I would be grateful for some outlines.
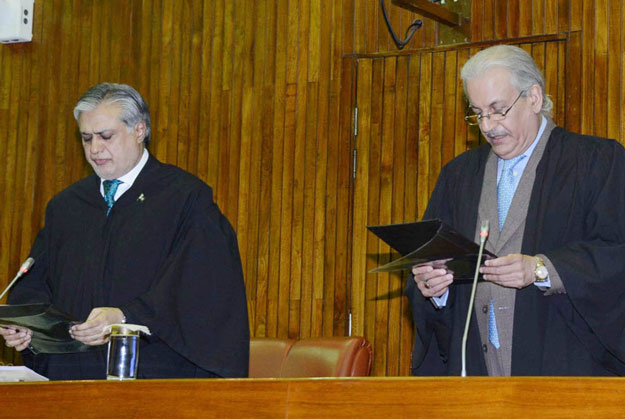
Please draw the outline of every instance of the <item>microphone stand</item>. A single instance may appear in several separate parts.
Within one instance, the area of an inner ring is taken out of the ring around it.
[[[34,258],[30,257],[26,259],[26,260],[21,266],[18,272],[14,278],[8,286],[4,289],[0,295],[0,300],[4,297],[6,293],[10,290],[17,280],[27,273],[35,262]]]
[[[462,348],[461,352],[462,362],[462,366],[461,377],[466,377],[466,346],[470,321],[472,315],[475,299],[475,297],[479,273],[479,268],[481,264],[482,255],[486,240],[489,233],[489,221],[485,219],[482,223],[480,233],[480,244],[471,293],[469,304],[462,341]]]

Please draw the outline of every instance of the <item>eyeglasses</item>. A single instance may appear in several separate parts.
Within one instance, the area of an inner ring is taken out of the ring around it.
[[[487,114],[480,114],[470,113],[472,112],[471,108],[467,109],[467,113],[464,118],[468,125],[479,125],[479,124],[483,118],[487,118],[490,120],[495,122],[504,120],[509,112],[525,92],[525,90],[523,90],[509,107],[503,111],[492,112]]]

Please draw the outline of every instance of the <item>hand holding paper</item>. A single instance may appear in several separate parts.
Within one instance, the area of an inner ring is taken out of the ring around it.
[[[448,259],[425,264],[413,266],[412,271],[414,276],[414,280],[422,294],[425,298],[439,297],[446,293],[453,280],[453,274],[444,267],[444,264]]]
[[[536,279],[535,275],[536,261],[535,257],[519,254],[511,254],[506,256],[486,261],[484,266],[480,268],[480,273],[482,273],[485,280],[495,283],[504,287],[521,289],[533,283]]]
[[[27,348],[30,344],[32,338],[33,332],[28,328],[15,325],[9,325],[5,326],[0,326],[0,334],[4,339],[7,347],[13,347],[16,351],[21,351]]]
[[[458,232],[438,219],[418,222],[367,227],[371,231],[403,256],[375,269],[370,272],[388,272],[402,270],[412,270],[414,266],[431,265],[436,269],[446,269],[448,273],[453,273],[454,282],[471,282],[477,261],[479,245]],[[485,249],[482,256],[482,261],[498,257]]]
[[[119,309],[114,307],[97,307],[92,310],[84,323],[76,324],[70,328],[70,335],[75,339],[87,345],[95,346],[104,344],[108,342],[109,336],[103,332],[104,327],[113,324],[122,323],[124,316],[123,312]]]

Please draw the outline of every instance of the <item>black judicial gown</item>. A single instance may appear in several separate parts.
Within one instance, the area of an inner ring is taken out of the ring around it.
[[[515,376],[527,375],[580,376],[625,375],[625,305],[622,300],[625,290],[625,150],[616,141],[574,134],[557,127],[552,132],[537,170],[529,206],[522,246],[522,254],[545,254],[557,269],[566,290],[565,294],[545,296],[537,287],[529,286],[517,291],[514,320],[511,374]],[[412,357],[412,371],[414,375],[461,375],[461,342],[470,293],[470,285],[452,284],[447,306],[437,311],[421,294],[413,280],[408,279],[406,290],[417,329]],[[474,237],[483,177],[490,146],[486,144],[462,154],[443,168],[425,214],[424,219],[440,218],[468,237]],[[473,316],[467,346],[467,374],[472,375],[487,375],[477,324]]]
[[[9,297],[9,304],[47,302],[83,321],[94,307],[118,307],[123,311],[129,323],[147,325],[153,336],[141,338],[138,372],[139,378],[206,377],[244,377],[248,375],[249,352],[249,329],[245,289],[236,235],[228,221],[213,201],[211,188],[194,176],[174,166],[163,164],[151,155],[132,187],[120,197],[107,217],[105,203],[99,191],[99,177],[94,174],[70,186],[51,199],[46,210],[45,226],[38,235],[31,252],[36,261],[32,270],[15,287]],[[24,363],[50,379],[105,379],[106,344],[91,351],[85,353],[36,355],[23,350]]]

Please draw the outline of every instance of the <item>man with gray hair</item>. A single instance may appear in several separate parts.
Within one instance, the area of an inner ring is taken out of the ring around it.
[[[71,327],[70,336],[94,350],[66,354],[35,354],[28,350],[33,331],[16,326],[0,329],[7,345],[21,351],[26,364],[51,379],[97,379],[106,377],[106,347],[109,337],[104,331],[105,326],[127,322],[149,326],[153,336],[141,336],[138,378],[247,377],[249,354],[249,332],[246,297],[236,236],[230,224],[213,201],[211,188],[194,176],[174,166],[161,163],[145,149],[150,139],[150,117],[147,104],[136,90],[128,85],[105,83],[90,88],[75,106],[74,115],[78,123],[86,160],[94,169],[94,174],[70,186],[51,199],[46,210],[45,226],[38,235],[31,253],[36,262],[31,272],[16,285],[9,297],[9,304],[47,303],[84,321]]]
[[[488,260],[479,268],[484,280],[478,284],[475,307],[467,342],[467,374],[472,375],[563,375],[625,375],[625,306],[619,301],[625,290],[625,149],[615,141],[571,133],[555,125],[550,118],[552,103],[546,94],[543,76],[528,53],[514,46],[495,46],[477,53],[466,62],[461,74],[469,106],[465,119],[469,125],[478,125],[488,143],[463,153],[443,168],[423,219],[439,218],[466,236],[479,241],[480,225],[487,219],[491,224],[486,248],[500,257]],[[412,357],[412,372],[416,375],[461,375],[461,344],[471,288],[470,284],[454,283],[453,272],[428,265],[416,265],[412,270],[414,278],[408,281],[406,288],[417,330]]]

